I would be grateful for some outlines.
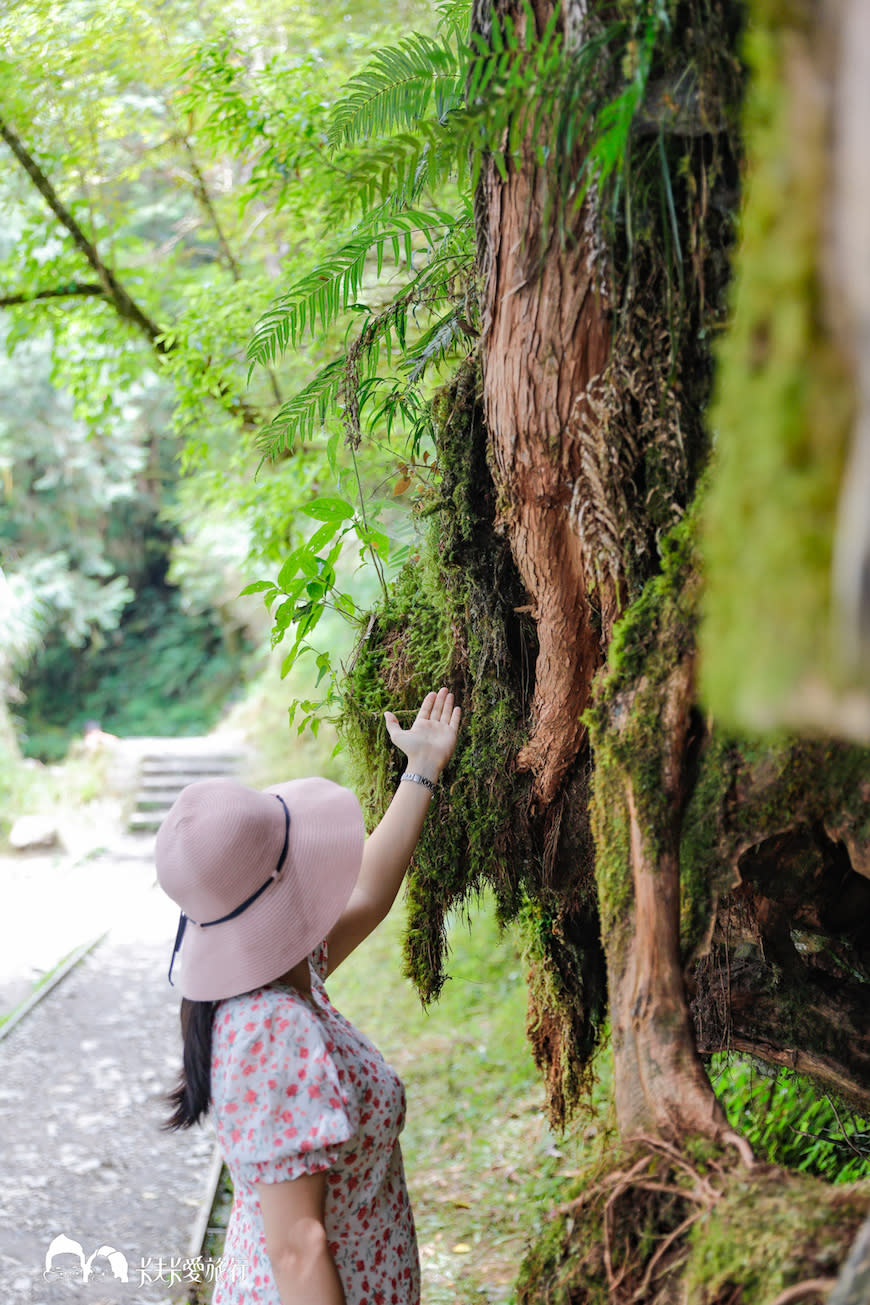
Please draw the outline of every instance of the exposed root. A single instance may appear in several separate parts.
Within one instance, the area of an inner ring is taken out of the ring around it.
[[[794,1302],[801,1301],[812,1295],[827,1295],[837,1282],[835,1278],[826,1277],[806,1280],[800,1283],[794,1284],[779,1294],[772,1303],[772,1305],[793,1305]]]
[[[635,1305],[676,1305],[676,1301],[714,1305],[825,1305],[841,1295],[846,1281],[849,1302],[867,1302],[866,1284],[853,1285],[845,1266],[838,1280],[828,1276],[838,1262],[859,1259],[862,1266],[870,1240],[870,1191],[865,1184],[832,1185],[757,1160],[749,1169],[739,1146],[718,1150],[706,1138],[687,1139],[685,1152],[657,1137],[632,1138],[629,1153],[602,1155],[594,1170],[589,1171],[580,1194],[560,1210],[526,1260],[517,1285],[517,1305]],[[619,1166],[604,1173],[605,1164]]]
[[[754,1167],[755,1163],[755,1158],[747,1139],[738,1133],[732,1131],[724,1134],[721,1139],[723,1143],[734,1147],[737,1151],[744,1165],[748,1168]]]
[[[726,1178],[727,1162],[707,1161],[708,1174],[672,1145],[651,1136],[638,1136],[626,1141],[629,1149],[641,1148],[643,1152],[627,1169],[616,1169],[584,1190],[577,1198],[553,1211],[554,1215],[576,1213],[580,1208],[603,1200],[602,1253],[609,1295],[615,1305],[636,1305],[649,1299],[648,1293],[655,1280],[676,1268],[686,1254],[682,1242],[693,1225],[716,1205],[723,1193],[713,1180]],[[640,1233],[646,1222],[648,1231],[661,1240],[648,1260],[641,1259]],[[661,1212],[651,1228],[648,1222],[656,1209]]]

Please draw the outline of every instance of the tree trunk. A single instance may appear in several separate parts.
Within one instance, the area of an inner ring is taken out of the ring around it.
[[[607,947],[617,1121],[622,1136],[653,1135],[678,1144],[686,1133],[720,1137],[728,1126],[696,1051],[693,1028],[685,995],[680,953],[680,811],[685,780],[685,757],[693,683],[692,658],[679,662],[662,687],[660,725],[660,781],[667,810],[663,820],[653,823],[637,798],[632,774],[625,775],[622,795],[604,791],[604,802],[623,801],[627,810],[633,905],[628,922],[611,931]]]
[[[479,265],[483,283],[481,351],[484,407],[499,528],[507,534],[539,638],[529,739],[515,757],[515,768],[532,775],[531,804],[539,814],[555,809],[573,768],[589,756],[584,716],[628,588],[628,540],[645,542],[653,531],[658,494],[678,516],[680,487],[690,489],[691,442],[703,442],[697,413],[679,413],[670,354],[675,347],[662,300],[669,273],[632,266],[622,283],[619,337],[614,337],[616,310],[593,189],[578,208],[558,194],[555,170],[537,161],[530,141],[522,161],[507,159],[506,173],[485,161],[476,198]],[[692,650],[659,688],[663,729],[658,765],[670,815],[651,825],[630,764],[607,776],[619,789],[604,799],[625,806],[632,831],[621,873],[630,877],[633,902],[627,916],[602,912],[616,1064],[617,1104],[621,1132],[658,1133],[672,1142],[688,1131],[719,1135],[726,1123],[698,1058],[683,984],[679,930],[679,812],[684,787],[682,767],[693,687]],[[476,30],[488,37],[493,16],[509,16],[523,39],[523,8],[516,0],[475,7]],[[586,19],[586,8],[576,0],[561,9],[560,19],[575,44]],[[689,350],[676,369],[686,368],[686,393],[694,399],[705,364]],[[532,6],[539,36],[552,12],[546,0]],[[585,514],[609,523],[597,532],[581,526]],[[617,562],[603,566],[604,534]],[[708,294],[715,300],[716,278],[707,272]],[[562,1056],[554,1044],[546,1053],[557,1066]],[[641,542],[648,570],[654,551]],[[547,1021],[536,1007],[536,1026]]]
[[[531,141],[523,167],[509,160],[505,179],[490,159],[484,165],[477,196],[478,242],[484,287],[481,346],[484,407],[490,438],[491,465],[499,506],[497,526],[507,533],[518,570],[527,590],[538,638],[531,738],[515,760],[518,768],[533,775],[533,800],[543,809],[552,802],[585,737],[581,716],[588,702],[592,679],[602,663],[601,625],[610,626],[616,614],[616,593],[600,595],[600,611],[593,611],[586,578],[592,568],[572,519],[575,487],[581,475],[581,445],[577,435],[586,413],[590,385],[603,370],[610,353],[609,307],[600,263],[596,256],[594,207],[585,202],[566,233],[554,219],[553,177],[534,161]],[[585,6],[575,0],[562,7],[562,19],[569,27],[581,21]],[[523,6],[514,3],[493,5],[493,13],[508,14],[524,32]],[[553,9],[546,0],[533,5],[539,36]],[[492,21],[477,5],[478,31]]]

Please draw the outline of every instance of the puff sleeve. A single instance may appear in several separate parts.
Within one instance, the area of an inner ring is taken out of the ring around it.
[[[317,1015],[302,999],[260,992],[254,1000],[237,1000],[223,1015],[218,1011],[213,1036],[212,1097],[217,1138],[233,1176],[249,1183],[286,1181],[335,1166],[340,1147],[359,1129],[359,1114],[355,1099],[332,1043],[325,1036]]]

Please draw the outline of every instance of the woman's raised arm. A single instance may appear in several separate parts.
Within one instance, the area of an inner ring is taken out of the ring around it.
[[[423,782],[401,782],[387,812],[365,843],[360,873],[347,907],[327,939],[329,972],[333,971],[387,915],[396,897],[422,829],[431,798],[431,791]],[[403,730],[393,712],[384,713],[391,741],[409,758],[406,772],[436,782],[455,749],[461,712],[447,688],[426,695],[412,727]]]

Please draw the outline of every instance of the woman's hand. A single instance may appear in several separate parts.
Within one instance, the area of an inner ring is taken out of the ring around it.
[[[395,899],[422,829],[431,798],[429,788],[415,783],[399,783],[390,806],[365,843],[357,882],[342,916],[327,938],[329,973],[333,971],[387,915]],[[443,688],[427,695],[411,727],[403,730],[393,712],[385,712],[386,726],[393,743],[408,756],[408,770],[435,782],[455,749],[461,710],[454,705],[453,694]]]
[[[431,692],[426,696],[411,727],[403,730],[393,712],[385,712],[386,726],[391,740],[408,758],[409,770],[436,781],[455,749],[461,713],[460,708],[454,705],[454,695],[443,687],[437,693]]]

